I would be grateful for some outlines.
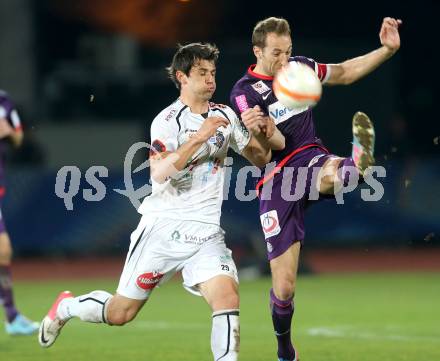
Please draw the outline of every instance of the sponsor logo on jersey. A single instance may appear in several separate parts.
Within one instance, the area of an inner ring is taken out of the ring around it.
[[[244,112],[245,110],[249,109],[249,106],[247,102],[246,97],[243,93],[242,95],[236,96],[235,99],[237,106],[240,112]]]
[[[186,129],[184,132],[186,136],[187,134],[188,139],[194,137],[196,134],[198,130],[190,129]]]
[[[270,254],[273,250],[273,247],[271,243],[267,242],[267,250]]]
[[[173,118],[173,117],[177,112],[177,110],[175,109],[171,109],[169,114],[165,117],[165,120],[168,121]]]
[[[319,155],[318,155],[313,158],[311,158],[313,159],[309,162],[308,167],[312,167],[313,165],[317,163],[320,158],[326,155],[327,154],[321,154]]]
[[[229,255],[222,255],[219,257],[220,263],[226,263],[233,262],[232,257]]]
[[[270,211],[265,213],[260,216],[260,219],[263,231],[266,239],[276,235],[280,233],[281,229],[278,218],[277,212],[276,210],[272,210]]]
[[[175,230],[171,235],[171,241],[177,242],[181,237],[180,233],[178,232],[180,231]]]
[[[263,100],[265,100],[270,96],[268,95],[272,94],[272,91],[268,91],[270,92],[264,95],[262,95]]]
[[[260,94],[262,94],[268,91],[270,91],[270,89],[262,80],[258,81],[258,82],[251,85],[253,89],[259,93]]]
[[[189,234],[185,234],[184,236],[185,240],[185,243],[192,244],[200,245],[216,237],[216,234],[214,234],[204,237],[196,235]]]
[[[150,153],[150,155],[153,155],[157,153],[161,153],[166,151],[166,146],[159,140],[154,140],[151,146]]]
[[[215,135],[210,138],[209,138],[208,142],[215,145],[217,148],[221,148],[223,146],[225,139],[225,137],[221,131],[217,131]]]
[[[157,271],[153,271],[153,272],[144,273],[138,276],[136,280],[136,285],[140,288],[144,290],[150,290],[154,288],[160,281],[164,275],[165,274],[162,274]]]
[[[270,116],[274,119],[275,124],[279,124],[287,120],[293,116],[301,113],[308,110],[308,107],[290,109],[281,104],[279,101],[277,101],[269,106],[268,108]]]

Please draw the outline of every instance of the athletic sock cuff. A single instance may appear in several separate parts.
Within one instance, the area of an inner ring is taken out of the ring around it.
[[[0,265],[0,275],[5,275],[10,276],[11,274],[11,266],[9,265]]]
[[[282,308],[286,308],[292,305],[293,297],[288,298],[290,299],[284,300],[279,300],[275,295],[273,291],[273,289],[271,289],[270,292],[270,297],[271,303],[272,303]]]
[[[219,316],[226,315],[230,315],[239,316],[239,309],[224,309],[226,310],[221,310],[213,312],[212,316],[213,318]]]

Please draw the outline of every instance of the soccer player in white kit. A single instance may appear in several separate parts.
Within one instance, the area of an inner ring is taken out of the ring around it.
[[[195,43],[179,47],[168,70],[170,76],[180,91],[180,97],[154,119],[151,128],[152,149],[150,159],[153,193],[144,200],[139,209],[142,217],[136,230],[132,233],[130,247],[115,296],[103,291],[96,291],[77,297],[67,291],[60,294],[40,325],[39,342],[41,346],[48,347],[52,345],[67,321],[73,317],[79,317],[82,321],[122,325],[132,320],[148,299],[155,287],[165,282],[178,271],[182,272],[184,288],[195,294],[203,296],[213,311],[211,344],[214,360],[237,361],[239,348],[239,304],[237,271],[229,249],[225,245],[224,232],[220,226],[220,220],[224,178],[224,162],[229,146],[257,166],[262,166],[268,162],[271,156],[271,149],[283,149],[284,138],[274,125],[261,123],[261,131],[250,134],[234,112],[229,107],[209,102],[215,90],[215,64],[219,53],[216,47],[209,44]]]

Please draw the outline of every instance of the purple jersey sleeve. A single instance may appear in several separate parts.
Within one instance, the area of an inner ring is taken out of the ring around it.
[[[307,65],[313,69],[322,83],[324,83],[328,80],[330,73],[330,69],[328,65],[326,64],[319,63],[314,60],[313,59],[302,56],[294,56],[289,59],[289,62],[296,61]]]

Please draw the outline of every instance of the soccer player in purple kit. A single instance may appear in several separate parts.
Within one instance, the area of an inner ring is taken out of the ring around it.
[[[11,335],[26,335],[31,334],[37,331],[39,326],[38,322],[32,322],[18,312],[14,302],[11,273],[10,269],[11,265],[12,252],[12,248],[10,239],[6,229],[1,211],[1,203],[5,194],[4,163],[3,157],[5,149],[8,145],[9,141],[15,148],[21,145],[23,137],[21,122],[14,104],[8,94],[0,89],[0,303],[4,306],[6,318],[5,328],[7,333]]]
[[[261,125],[263,120],[270,116],[285,138],[286,147],[280,151],[273,151],[272,158],[280,172],[273,172],[261,178],[257,185],[257,191],[261,191],[268,180],[272,182],[271,197],[260,195],[260,217],[266,241],[272,276],[272,288],[270,292],[270,301],[273,324],[278,343],[278,361],[295,361],[299,359],[291,340],[291,324],[294,311],[294,297],[300,248],[304,240],[304,213],[312,186],[322,195],[333,196],[347,180],[347,170],[355,169],[361,178],[368,167],[374,164],[374,127],[366,114],[357,111],[353,118],[353,148],[351,157],[344,158],[329,154],[316,134],[311,108],[295,109],[288,109],[279,102],[272,90],[273,77],[281,67],[292,61],[304,63],[314,69],[322,83],[332,85],[348,85],[368,74],[393,55],[400,48],[400,38],[398,28],[402,22],[393,18],[384,18],[379,34],[381,47],[367,54],[336,64],[320,64],[309,58],[301,56],[291,56],[292,46],[290,27],[286,19],[271,17],[257,23],[252,34],[253,51],[258,63],[250,66],[246,73],[234,86],[231,92],[230,101],[234,110],[240,114],[245,125],[252,131],[264,130]],[[298,167],[309,167],[305,194],[297,201],[285,201],[282,196],[283,167],[293,168],[293,186],[300,176],[298,172]],[[310,182],[312,167],[319,167],[324,175],[320,181]]]

